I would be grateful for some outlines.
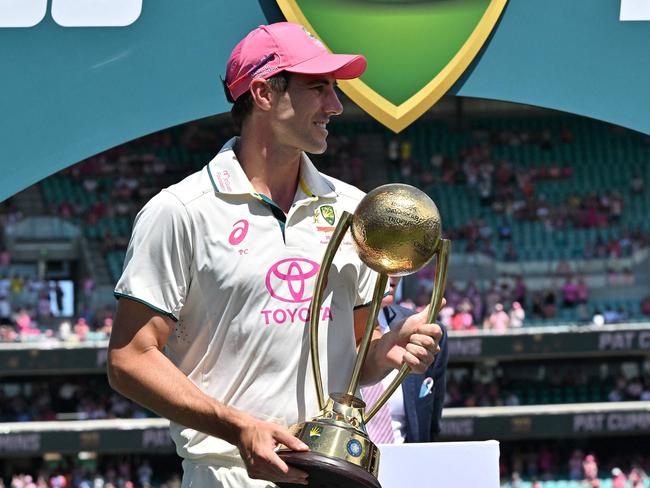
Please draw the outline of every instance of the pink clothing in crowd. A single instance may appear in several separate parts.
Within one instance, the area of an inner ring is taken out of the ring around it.
[[[495,311],[490,315],[489,322],[489,328],[497,332],[504,332],[508,329],[509,325],[510,319],[509,315],[503,310],[503,306],[500,304],[495,305]]]

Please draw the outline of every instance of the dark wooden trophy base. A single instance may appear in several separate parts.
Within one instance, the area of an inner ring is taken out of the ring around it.
[[[381,488],[379,481],[373,476],[362,468],[344,460],[329,457],[314,451],[298,452],[285,451],[277,453],[287,464],[299,469],[308,473],[308,486],[314,488]],[[276,483],[283,488],[299,488],[305,486],[291,483]]]

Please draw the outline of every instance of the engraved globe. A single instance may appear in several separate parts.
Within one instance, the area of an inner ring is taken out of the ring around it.
[[[441,217],[436,205],[424,192],[410,185],[402,184],[387,184],[370,191],[359,204],[353,216],[351,230],[354,244],[362,261],[375,271],[392,276],[403,276],[416,272],[427,264],[433,257],[441,239]]]

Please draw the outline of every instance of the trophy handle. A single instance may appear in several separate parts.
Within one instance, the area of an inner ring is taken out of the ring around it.
[[[367,321],[363,336],[359,345],[359,348],[355,362],[353,371],[347,391],[348,395],[354,396],[359,384],[362,366],[365,361],[376,322],[388,281],[388,275],[379,272],[374,290],[371,309]]]
[[[310,343],[310,350],[312,358],[312,368],[318,401],[319,407],[322,410],[325,406],[325,399],[323,389],[319,355],[318,340],[319,312],[323,301],[322,297],[326,284],[327,276],[335,255],[346,232],[351,225],[352,215],[348,212],[344,211],[341,216],[328,244],[320,267],[310,308],[310,327],[309,331]]]
[[[451,241],[448,239],[441,239],[439,249],[436,253],[437,257],[437,266],[433,292],[427,319],[427,323],[433,323],[437,316],[440,310],[446,285],[449,256],[451,248]],[[381,407],[382,407],[411,371],[408,365],[403,364],[397,376],[385,390],[375,403],[369,410],[364,419],[366,423],[371,420]]]

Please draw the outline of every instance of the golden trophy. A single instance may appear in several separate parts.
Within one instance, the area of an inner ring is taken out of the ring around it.
[[[277,452],[285,462],[309,473],[309,487],[364,487],[381,488],[378,481],[379,449],[369,438],[365,425],[377,412],[411,371],[407,365],[403,365],[395,379],[373,406],[367,412],[365,402],[355,395],[359,385],[361,370],[366,357],[389,276],[403,276],[416,272],[437,255],[437,266],[427,323],[433,323],[441,307],[446,281],[450,244],[448,239],[441,239],[441,219],[436,205],[426,194],[414,187],[403,184],[390,184],[378,187],[363,198],[353,215],[347,212],[343,213],[326,249],[317,279],[310,310],[310,341],[311,361],[320,411],[316,418],[290,426],[290,432],[310,447],[309,452],[294,452],[283,447]],[[361,260],[379,274],[375,287],[369,318],[362,338],[347,391],[343,393],[331,393],[326,402],[323,391],[318,346],[318,332],[319,312],[328,273],[336,252],[348,229],[350,229],[354,245]],[[280,483],[284,487],[300,485]]]

